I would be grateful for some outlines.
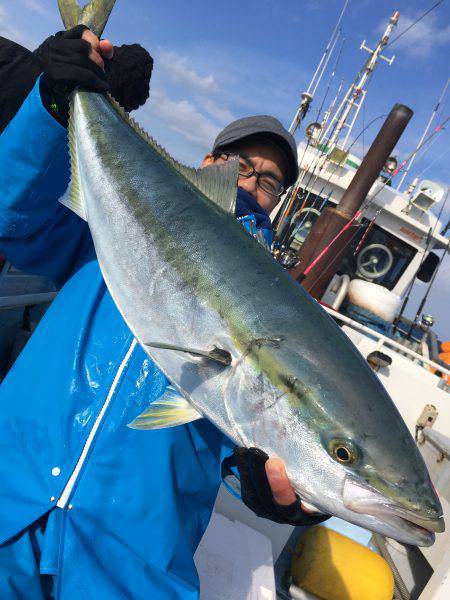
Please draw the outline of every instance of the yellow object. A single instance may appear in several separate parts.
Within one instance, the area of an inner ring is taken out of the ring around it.
[[[296,547],[295,554],[292,560],[291,570],[294,582],[297,586],[323,600],[392,600],[394,589],[394,579],[390,568],[385,560],[379,555],[349,538],[323,526],[315,526],[308,530],[300,539]]]

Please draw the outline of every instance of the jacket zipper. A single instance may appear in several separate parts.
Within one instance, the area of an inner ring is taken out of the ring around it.
[[[129,348],[118,369],[103,405],[92,427],[76,465],[63,490],[56,504],[60,508],[65,508],[70,497],[75,484],[89,452],[91,446],[95,438],[98,429],[102,421],[113,396],[116,388],[123,372],[137,343],[134,338]]]

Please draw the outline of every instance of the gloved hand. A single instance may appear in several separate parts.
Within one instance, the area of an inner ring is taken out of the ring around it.
[[[70,30],[58,33],[46,39],[35,52],[40,62],[43,74],[41,89],[41,94],[44,104],[48,111],[64,125],[67,123],[68,109],[68,97],[75,87],[79,85],[91,91],[102,92],[108,91],[109,87],[103,67],[103,60],[101,56],[101,47],[94,45],[99,42],[92,32],[85,34],[86,39],[81,39],[87,28],[83,25],[78,25]]]
[[[153,66],[153,59],[146,49],[138,44],[131,44],[131,45],[114,46],[114,57],[110,60],[105,61],[105,67],[106,75],[110,88],[110,93],[121,106],[128,112],[136,109],[143,105],[149,96],[149,87]]]
[[[278,523],[294,525],[313,525],[324,521],[329,518],[329,515],[306,512],[302,509],[298,496],[295,501],[287,506],[275,502],[273,493],[266,472],[266,463],[269,458],[266,453],[256,448],[234,448],[234,458],[240,477],[242,499],[246,506],[261,517],[267,518]]]

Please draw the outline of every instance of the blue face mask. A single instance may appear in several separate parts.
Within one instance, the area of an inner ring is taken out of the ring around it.
[[[261,243],[270,249],[273,241],[273,228],[269,216],[257,202],[255,198],[245,190],[238,188],[235,213],[237,218],[243,225],[247,231]]]

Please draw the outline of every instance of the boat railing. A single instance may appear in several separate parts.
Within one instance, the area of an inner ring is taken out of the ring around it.
[[[425,365],[432,368],[437,372],[450,377],[450,371],[442,366],[396,341],[342,314],[327,306],[322,304],[322,308],[335,319],[344,323],[355,330],[363,333],[377,340],[380,348],[382,345],[388,346],[402,354],[407,356],[425,368]],[[430,372],[430,368],[426,370]]]

